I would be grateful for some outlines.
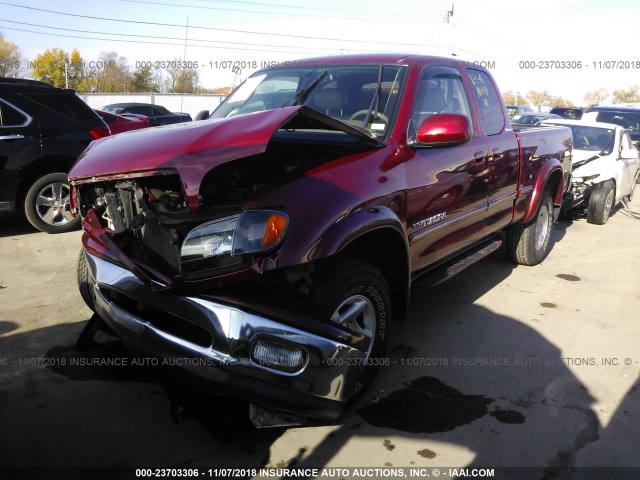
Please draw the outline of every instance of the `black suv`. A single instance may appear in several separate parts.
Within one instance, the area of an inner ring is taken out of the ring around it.
[[[0,78],[0,215],[23,211],[31,224],[39,230],[50,233],[67,232],[77,227],[80,219],[73,216],[70,207],[70,191],[67,174],[74,162],[92,140],[111,134],[109,129],[99,116],[71,90],[55,88],[47,84],[31,80]]]
[[[613,106],[596,105],[588,108],[585,112],[585,119],[589,119],[601,122],[616,124],[621,126],[629,130],[629,136],[636,147],[640,147],[640,108],[637,107],[612,105]]]

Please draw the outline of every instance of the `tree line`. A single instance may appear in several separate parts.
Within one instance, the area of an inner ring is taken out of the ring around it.
[[[139,68],[131,69],[127,59],[116,52],[101,52],[97,60],[86,61],[77,49],[70,52],[57,48],[51,48],[38,55],[34,60],[28,62],[24,60],[17,46],[13,43],[5,40],[0,32],[0,77],[20,78],[29,71],[34,79],[62,88],[70,88],[82,93],[156,92],[163,93],[217,93],[228,94],[230,89],[207,89],[201,87],[198,71],[193,68],[182,68],[183,62],[177,58],[174,62],[168,62],[167,69],[154,68],[151,62],[140,62]]]
[[[504,100],[507,105],[528,105],[534,107],[540,112],[543,107],[564,107],[579,106],[574,104],[570,101],[558,96],[555,96],[546,90],[536,91],[531,90],[523,96],[511,91],[502,92]],[[602,104],[610,98],[611,103],[617,104],[622,103],[640,103],[640,87],[636,85],[626,89],[616,89],[610,95],[607,89],[602,88],[585,93],[583,97],[583,106],[587,107],[593,105]]]

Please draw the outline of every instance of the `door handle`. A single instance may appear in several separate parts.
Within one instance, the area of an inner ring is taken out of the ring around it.
[[[0,136],[0,140],[9,140],[20,139],[24,138],[24,135],[16,134],[11,134],[13,135],[8,135]]]
[[[492,151],[491,157],[494,159],[499,159],[503,156],[503,152],[499,149],[498,148],[494,148]]]

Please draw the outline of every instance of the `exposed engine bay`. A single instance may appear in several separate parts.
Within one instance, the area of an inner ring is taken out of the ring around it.
[[[332,142],[315,144],[310,148],[308,135],[284,131],[279,139],[272,139],[266,152],[224,163],[212,169],[203,178],[198,197],[199,210],[191,211],[185,199],[180,176],[171,168],[137,175],[133,174],[121,179],[99,180],[76,185],[81,214],[85,217],[89,210],[93,210],[102,227],[112,240],[126,255],[171,276],[200,273],[197,277],[210,276],[249,266],[253,260],[251,255],[229,256],[221,259],[215,269],[203,268],[195,262],[186,268],[181,259],[181,248],[190,231],[202,224],[242,213],[244,203],[273,189],[295,181],[317,166],[352,153],[362,151],[364,147],[352,138],[340,133],[341,143]]]

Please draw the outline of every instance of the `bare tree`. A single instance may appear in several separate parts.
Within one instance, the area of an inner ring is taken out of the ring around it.
[[[548,105],[553,98],[548,91],[544,90],[542,91],[529,91],[526,96],[526,98],[530,105],[536,105],[539,113],[543,105]]]
[[[590,91],[585,94],[583,98],[585,103],[587,106],[600,104],[609,97],[609,93],[605,88],[601,88],[596,90]]]

